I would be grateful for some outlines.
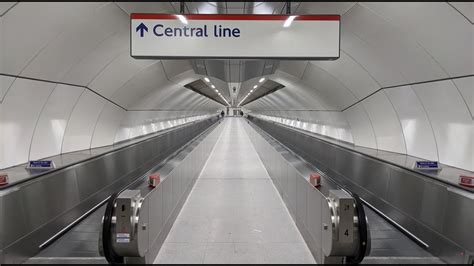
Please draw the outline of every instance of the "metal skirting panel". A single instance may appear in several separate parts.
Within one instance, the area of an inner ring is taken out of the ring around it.
[[[39,246],[101,202],[114,192],[122,189],[148,171],[152,167],[179,149],[185,144],[215,123],[218,119],[215,117],[186,125],[147,140],[124,147],[101,156],[39,177],[27,182],[0,191],[0,263],[19,263],[39,252]]]
[[[171,161],[166,163],[172,166],[158,170],[163,180],[155,189],[147,191],[143,202],[148,204],[148,206],[143,206],[143,211],[141,215],[146,214],[145,222],[149,225],[148,236],[148,250],[143,261],[139,262],[153,263],[158,253],[173,225],[185,202],[208,158],[222,130],[222,126],[218,127],[198,142],[194,143],[181,152]]]
[[[313,187],[308,181],[310,173],[314,171],[311,166],[300,159],[295,157],[290,154],[275,141],[262,135],[245,122],[247,133],[267,171],[273,183],[280,195],[313,256],[317,263],[324,263],[324,255],[322,249],[322,219],[324,218],[316,213],[321,213],[324,208],[323,202],[326,203],[326,198],[329,194],[329,188],[336,189],[336,185],[326,180],[322,181],[325,188],[320,190]]]
[[[382,212],[392,220],[428,245],[428,250],[435,255],[450,263],[465,263],[474,253],[474,232],[471,227],[474,222],[474,213],[471,208],[474,204],[474,195],[470,193],[402,168],[380,161],[350,150],[277,124],[273,122],[249,116],[249,120],[332,178],[340,185],[358,194],[371,205]]]

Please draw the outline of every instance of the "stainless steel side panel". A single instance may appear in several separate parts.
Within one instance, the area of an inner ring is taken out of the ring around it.
[[[217,121],[216,117],[180,127],[148,140],[136,143],[86,161],[52,172],[15,186],[0,190],[0,254],[0,263],[20,263],[38,252],[40,245],[102,201],[114,192],[123,188],[140,176],[144,175],[154,166]]]
[[[318,139],[275,123],[251,117],[252,122],[321,170],[340,184],[357,193],[368,202],[411,233],[429,245],[429,251],[450,263],[464,263],[467,258],[463,254],[474,253],[474,230],[472,230],[474,222],[474,193],[467,192],[397,166],[384,162]],[[288,198],[292,207],[293,184],[288,182]],[[289,172],[289,177],[294,173]]]
[[[166,163],[162,168],[158,169],[163,180],[156,188],[149,190],[144,197],[144,201],[149,205],[149,219],[145,223],[150,225],[148,232],[148,248],[145,257],[145,263],[152,263],[158,253],[180,210],[198,177],[199,174],[204,166],[204,164],[217,140],[217,136],[220,134],[220,130],[214,130],[199,142],[183,150],[171,160]]]
[[[306,190],[309,185],[307,181],[302,177],[298,177],[297,179],[296,177],[296,186],[297,188],[296,193],[297,197],[296,206],[296,214],[297,220],[298,222],[302,222],[306,221],[307,205],[307,199]]]
[[[306,242],[316,261],[320,263],[324,262],[322,248],[322,228],[321,217],[322,209],[328,207],[324,193],[328,190],[319,190],[312,187],[308,181],[309,175],[312,171],[312,167],[290,153],[271,138],[266,138],[258,133],[248,125],[246,125],[246,130],[251,140],[271,178],[275,186],[280,193],[288,209],[298,228]],[[332,184],[327,184],[327,188],[332,187]]]

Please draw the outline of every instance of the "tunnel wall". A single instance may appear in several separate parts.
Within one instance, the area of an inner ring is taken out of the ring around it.
[[[267,77],[282,84],[286,87],[244,106],[255,114],[261,114],[283,120],[288,119],[285,123],[300,127],[304,126],[317,133],[365,147],[411,155],[425,159],[436,160],[448,165],[474,171],[473,137],[474,85],[474,39],[473,14],[474,7],[472,3],[414,3],[302,3],[298,10],[302,13],[341,13],[341,57],[333,61],[281,61],[277,71]]]
[[[472,104],[472,94],[474,81],[473,77],[460,78],[414,85],[383,89],[343,111],[266,111],[258,111],[257,107],[254,113],[264,115],[269,119],[295,127],[311,131],[315,133],[351,143],[354,145],[404,154],[425,159],[439,161],[444,164],[468,170],[474,172],[474,154],[472,148],[474,144],[474,135],[472,119],[468,99]]]
[[[199,77],[193,73],[190,63],[185,61],[136,60],[129,56],[129,16],[119,4],[111,3],[4,3],[0,7],[0,170],[33,160],[70,152],[109,145],[197,119],[202,119],[216,112],[221,105],[183,87],[186,83]],[[156,7],[166,12],[165,4],[156,3]]]
[[[467,149],[472,148],[474,72],[474,15],[473,3],[426,2],[390,3],[386,2],[302,2],[294,5],[292,12],[296,14],[340,14],[341,18],[340,58],[333,61],[276,61],[276,72],[265,76],[282,84],[286,87],[245,106],[253,112],[275,117],[314,123],[315,131],[360,146],[396,152],[440,161],[451,166],[473,170],[473,154]],[[1,147],[8,147],[0,153],[0,168],[25,162],[27,158],[77,150],[109,144],[148,131],[160,120],[144,113],[156,111],[155,117],[169,116],[172,121],[177,117],[194,116],[216,111],[221,105],[183,88],[184,84],[199,78],[188,60],[136,60],[129,56],[129,14],[135,12],[175,13],[177,5],[169,2],[139,3],[128,2],[102,3],[31,3],[4,3],[0,7],[0,107],[5,117],[0,117]],[[281,14],[284,3],[260,3],[251,12]],[[209,3],[187,3],[190,13],[221,12]],[[254,84],[247,84],[243,81],[239,97],[244,97]],[[27,115],[17,111],[8,114],[10,109],[22,103]],[[57,113],[61,115],[34,117],[33,112]],[[39,104],[40,99],[53,105],[60,101],[58,109]],[[41,132],[54,136],[42,141]],[[136,124],[131,117],[148,120]],[[209,70],[209,77],[223,69]],[[13,146],[18,146],[19,152],[13,155]],[[39,125],[38,130],[32,129],[31,123]],[[260,73],[258,66],[251,71]]]

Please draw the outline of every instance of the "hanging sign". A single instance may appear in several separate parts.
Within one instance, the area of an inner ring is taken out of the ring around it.
[[[297,59],[301,60],[330,59],[338,59],[340,54],[340,15],[252,15],[192,14],[185,15],[163,14],[146,14],[132,13],[130,27],[131,49],[131,56],[135,58],[155,59],[190,58],[224,58],[247,59]]]

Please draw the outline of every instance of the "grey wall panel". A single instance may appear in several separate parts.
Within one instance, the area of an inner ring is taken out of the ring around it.
[[[295,179],[297,180],[296,185],[297,190],[296,193],[296,212],[297,220],[303,223],[306,221],[307,209],[307,197],[306,193],[307,191],[308,183],[304,177],[300,176]]]
[[[467,192],[456,189],[449,189],[447,196],[447,206],[450,206],[446,209],[445,218],[449,217],[452,219],[447,219],[445,220],[443,233],[451,239],[456,239],[469,250],[474,251],[474,230],[472,230],[474,226],[474,209],[473,207],[474,195],[470,194]]]
[[[446,217],[446,207],[448,192],[445,187],[441,186],[438,184],[429,181],[424,183],[424,188],[423,197],[421,200],[421,210],[418,218],[424,223],[436,229],[437,231],[442,232],[444,226],[445,218],[441,219],[437,219],[437,217]]]
[[[76,175],[81,177],[77,179],[77,183],[81,200],[84,200],[102,188],[108,183],[104,176],[106,176],[106,170],[98,159],[95,159],[94,161],[83,164],[75,168]]]
[[[4,236],[3,240],[3,244],[6,245],[15,241],[30,231],[31,226],[28,225],[32,223],[27,220],[27,214],[25,210],[25,205],[23,201],[23,197],[21,193],[17,192],[18,193],[9,193],[3,196],[2,197],[3,209],[4,213],[9,213],[5,216],[2,216],[3,224],[2,233]]]
[[[185,161],[181,162],[180,167],[176,169],[177,171],[178,189],[178,201],[181,200],[183,193],[186,189],[186,187],[184,187],[184,167]]]
[[[163,195],[163,212],[164,222],[166,223],[171,213],[173,204],[172,205],[173,199],[172,183],[171,179],[165,179],[162,185]]]
[[[180,176],[178,168],[175,168],[172,172],[170,176],[172,183],[172,202],[173,206],[176,206],[178,202],[180,197],[181,187]],[[178,166],[177,164],[176,167]]]
[[[296,210],[297,210],[296,206],[297,200],[297,174],[296,169],[292,168],[289,168],[288,175],[288,197],[290,201],[291,209],[291,210],[296,216]]]
[[[360,160],[354,164],[355,169],[355,174],[352,175],[360,177],[355,180],[360,180],[359,184],[363,187],[377,195],[384,195],[387,190],[388,184],[389,179],[392,177],[390,167],[380,162],[374,160],[369,159],[365,160]]]
[[[349,153],[345,153],[341,152],[336,157],[335,167],[333,170],[337,172],[343,176],[353,176],[353,174],[356,168],[356,161],[355,163],[356,156],[353,155]]]
[[[281,184],[283,195],[286,195],[288,192],[288,170],[289,166],[285,158],[284,161],[285,162],[282,168],[281,177]]]
[[[159,185],[156,190],[151,196],[150,202],[154,203],[149,205],[149,224],[148,222],[149,230],[149,244],[150,247],[154,241],[155,241],[162,229],[164,223],[163,200],[163,186]]]
[[[321,198],[315,188],[307,186],[307,211],[306,224],[308,228],[310,233],[314,239],[322,240],[321,232],[320,228],[322,228],[321,219],[322,217],[317,215],[316,210],[319,209],[318,206],[322,206],[322,202]],[[321,243],[315,242],[315,243],[319,249],[321,247]]]
[[[29,229],[33,230],[42,225],[50,219],[59,215],[66,209],[72,208],[79,203],[79,195],[77,189],[76,176],[73,171],[62,171],[61,173],[53,177],[42,180],[37,180],[20,192],[23,199],[23,208],[27,211],[24,218],[28,225]],[[51,191],[51,187],[62,188]],[[51,197],[46,197],[44,196],[49,193]],[[63,199],[58,201],[55,197]]]
[[[4,227],[4,219],[0,219],[0,247],[3,247],[4,245],[4,241],[5,237],[6,237],[3,229]],[[5,214],[3,210],[3,199],[4,198],[0,197],[0,217],[5,217]],[[3,257],[1,249],[0,252],[0,261],[3,261]]]
[[[387,194],[387,201],[404,212],[411,217],[416,218],[421,211],[421,199],[423,199],[425,191],[424,186],[425,181],[414,177],[413,175],[409,175],[399,170],[393,169],[390,173],[390,189]]]

